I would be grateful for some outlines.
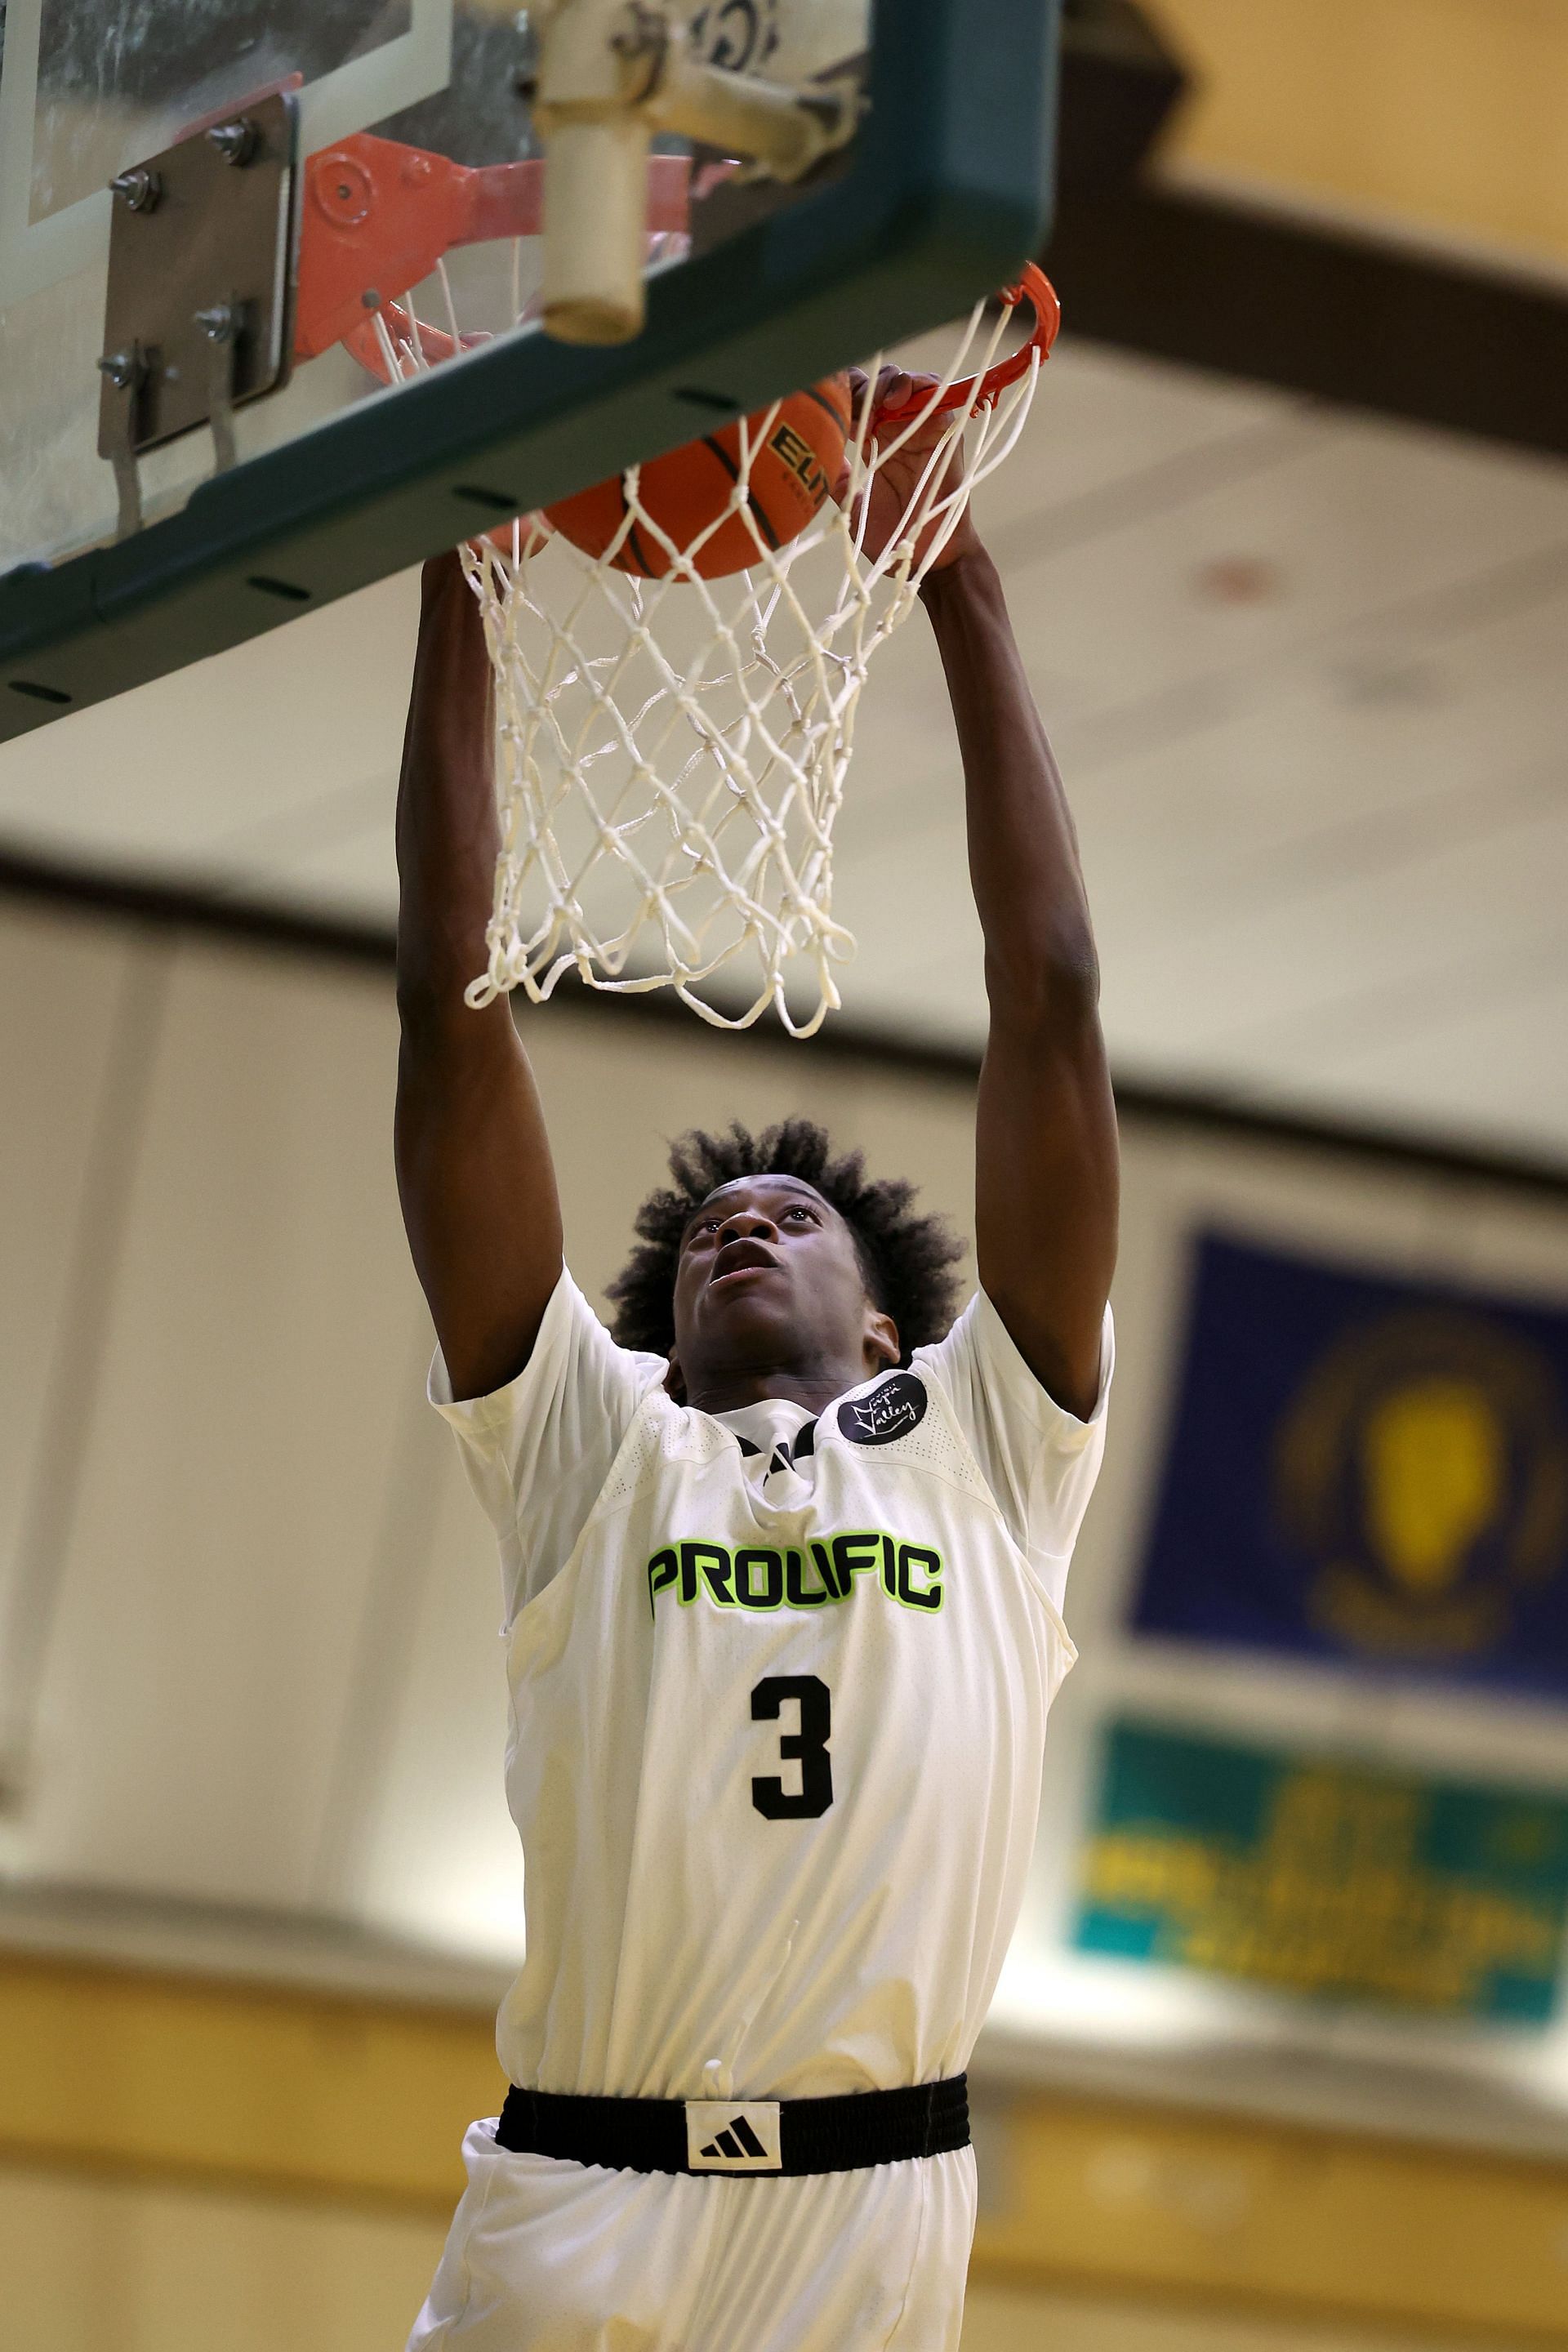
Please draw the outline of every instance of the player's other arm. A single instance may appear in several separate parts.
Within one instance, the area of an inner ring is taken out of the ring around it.
[[[491,675],[478,605],[453,554],[425,566],[417,649],[397,803],[397,998],[401,1029],[395,1138],[397,1179],[406,1232],[456,1397],[486,1394],[515,1376],[527,1361],[562,1266],[562,1222],[549,1145],[535,1085],[505,996],[477,1012],[464,1004],[464,988],[483,969],[498,836],[493,782]]]
[[[1081,1418],[1097,1399],[1103,1312],[1116,1257],[1119,1178],[1116,1121],[1098,1008],[1098,964],[1077,843],[1062,784],[1022,666],[996,569],[966,517],[921,592],[935,631],[954,713],[965,779],[968,849],[973,888],[983,931],[990,1024],[976,1106],[976,1240],[979,1279],[1024,1359],[1049,1394]]]

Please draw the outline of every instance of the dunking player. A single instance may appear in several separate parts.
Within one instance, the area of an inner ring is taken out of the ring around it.
[[[1035,1832],[1047,1707],[1074,1654],[1059,1616],[1068,1559],[1101,1454],[1117,1193],[1116,1131],[1097,1012],[1096,961],[1071,823],[989,558],[966,517],[924,587],[963,748],[971,877],[984,933],[990,1027],[975,1114],[978,1292],[948,1329],[950,1238],[806,1123],[684,1139],[671,1158],[673,1185],[643,1206],[611,1337],[563,1268],[562,1219],[542,1109],[507,1003],[467,1010],[462,989],[481,965],[496,844],[488,662],[476,604],[453,558],[427,567],[400,801],[398,1172],[409,1238],[441,1343],[432,1387],[500,1536],[515,1728],[506,1780],[526,1858],[527,1960],[499,2019],[506,2106],[467,2134],[468,2188],[411,2346],[493,2352],[953,2352],[975,2201],[963,2074],[1016,1919]],[[871,547],[901,509],[931,436],[917,434],[868,524]]]

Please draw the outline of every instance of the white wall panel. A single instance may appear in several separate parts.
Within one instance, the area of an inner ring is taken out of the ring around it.
[[[54,1425],[68,1387],[87,1389],[94,1379],[101,1303],[92,1286],[113,1268],[122,1200],[122,1149],[134,1136],[142,1076],[140,1023],[153,1020],[166,945],[91,922],[16,912],[0,923],[0,1767],[14,1772],[25,1763],[14,1747],[26,1739],[37,1642],[45,1631],[73,1465],[69,1432]]]
[[[382,1736],[370,1752],[374,1770],[350,1784],[363,1792],[356,1841],[339,1894],[341,1905],[390,1929],[517,1961],[522,1951],[522,1860],[502,1788],[509,1712],[496,1541],[461,1470],[456,1441],[421,1400],[418,1408],[430,1425],[415,1443],[430,1507],[422,1577],[408,1597],[407,1627],[377,1627],[375,1639],[395,1643],[402,1662]]]
[[[388,1156],[394,1019],[387,987],[299,963],[201,949],[182,956],[172,982],[117,1281],[103,1303],[104,1364],[47,1675],[27,1860],[37,1872],[263,1902],[296,1902],[306,1889],[374,1553],[418,1306],[401,1248]]]

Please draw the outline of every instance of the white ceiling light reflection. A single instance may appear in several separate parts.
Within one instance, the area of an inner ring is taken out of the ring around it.
[[[1268,2003],[1251,1999],[1233,1986],[1205,1983],[1168,1969],[1135,1968],[1122,1961],[1095,1959],[1067,1954],[1043,1956],[1028,1950],[1020,1937],[1008,1956],[992,2007],[991,2021],[1003,2029],[1037,2036],[1171,2051],[1212,2044],[1216,2035],[1233,2038],[1250,2011],[1256,2025],[1279,2033]]]
[[[443,1853],[405,1857],[406,1868],[398,1870],[396,1855],[389,1855],[365,1901],[365,1915],[385,1929],[459,1956],[521,1966],[525,1941],[522,1867],[515,1832],[507,1822],[505,1853],[494,1852],[487,1839],[458,1836]]]

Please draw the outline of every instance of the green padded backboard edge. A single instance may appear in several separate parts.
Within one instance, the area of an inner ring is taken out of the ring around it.
[[[416,562],[510,512],[529,509],[708,430],[722,407],[742,414],[837,366],[952,318],[1041,250],[1048,228],[1055,116],[1058,0],[887,0],[898,34],[874,42],[868,116],[847,175],[650,283],[647,326],[636,341],[610,350],[567,347],[537,333],[500,341],[203,484],[183,509],[119,544],[92,550],[54,566],[26,563],[0,579],[0,741],[216,653]]]

